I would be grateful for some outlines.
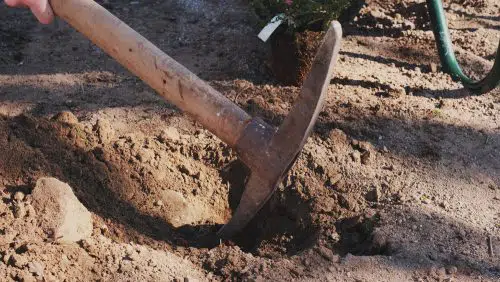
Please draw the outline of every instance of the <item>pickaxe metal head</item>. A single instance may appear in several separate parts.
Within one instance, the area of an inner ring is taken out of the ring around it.
[[[328,87],[339,50],[342,36],[342,31],[340,23],[333,21],[330,26],[316,54],[311,70],[293,107],[279,128],[274,128],[258,118],[254,118],[245,129],[236,146],[239,157],[250,168],[251,172],[237,210],[229,222],[217,233],[224,238],[229,238],[242,229],[257,213],[272,195],[297,158],[311,132],[324,103]]]
[[[221,237],[230,237],[243,228],[271,196],[282,179],[294,162],[307,139],[321,110],[339,50],[342,36],[339,22],[332,22],[316,55],[309,75],[304,84],[301,94],[280,128],[276,129],[268,125],[260,119],[251,117],[239,107],[159,49],[150,42],[98,4],[92,0],[49,0],[54,12],[149,85],[160,95],[193,117],[230,146],[235,147],[241,159],[250,168],[251,173],[238,208],[229,223],[218,232]]]

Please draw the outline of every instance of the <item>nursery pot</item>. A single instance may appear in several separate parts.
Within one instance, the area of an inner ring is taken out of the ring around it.
[[[270,67],[275,78],[282,84],[292,86],[301,86],[310,70],[315,54],[321,43],[324,34],[323,32],[311,31],[308,30],[300,32],[290,33],[284,30],[280,30],[271,36],[271,54]]]

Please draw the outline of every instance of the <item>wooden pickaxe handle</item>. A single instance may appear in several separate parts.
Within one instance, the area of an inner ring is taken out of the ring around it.
[[[115,59],[122,65],[137,76],[154,89],[160,95],[194,117],[200,123],[229,145],[234,146],[237,142],[243,130],[251,118],[247,113],[180,64],[166,54],[130,27],[97,3],[91,0],[49,0],[56,15],[64,20]]]

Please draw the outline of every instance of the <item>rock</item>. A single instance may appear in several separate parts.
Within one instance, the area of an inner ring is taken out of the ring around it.
[[[155,156],[155,154],[153,150],[151,150],[143,148],[138,152],[136,156],[137,160],[141,162],[142,163],[146,163],[152,160],[154,160]]]
[[[164,205],[162,201],[161,200],[157,200],[155,203],[156,206],[160,206],[160,207]]]
[[[72,112],[68,111],[62,111],[55,115],[52,119],[58,122],[70,125],[74,125],[78,123],[79,122],[78,119]]]
[[[365,151],[361,154],[360,159],[361,157],[361,163],[365,165],[369,164],[371,159],[371,155],[370,151]]]
[[[446,268],[446,273],[449,275],[453,275],[457,273],[458,272],[458,268],[455,266],[450,266]]]
[[[437,64],[433,63],[432,64],[431,62],[429,66],[432,73],[437,73],[438,69],[438,68]]]
[[[340,174],[334,174],[334,175],[329,177],[328,180],[328,185],[332,185],[332,186],[337,184],[342,178],[342,175]]]
[[[163,130],[160,134],[158,138],[160,142],[165,143],[169,141],[176,141],[180,140],[180,135],[177,129],[173,127],[167,127],[167,128]]]
[[[14,206],[14,214],[15,218],[22,218],[26,216],[26,209],[24,205],[22,204],[18,204]]]
[[[165,190],[160,193],[161,200],[164,205],[162,209],[162,213],[165,217],[166,221],[170,223],[173,227],[177,228],[185,225],[189,225],[201,221],[208,219],[210,216],[205,207],[202,203],[198,202],[194,199],[188,202],[181,193],[171,190]]]
[[[40,226],[50,236],[58,242],[63,243],[69,243],[76,242],[91,236],[93,228],[91,214],[78,200],[74,194],[70,186],[54,178],[40,178],[37,182],[32,194],[32,204],[37,213]]]
[[[447,201],[443,201],[440,203],[440,207],[446,210],[447,209],[449,208],[449,203]]]
[[[32,273],[36,275],[37,277],[42,278],[44,275],[44,268],[43,264],[42,264],[38,262],[32,262],[28,263],[28,270]]]
[[[14,195],[14,199],[17,201],[22,201],[25,197],[24,193],[20,191],[16,192]]]
[[[403,26],[408,29],[413,30],[416,28],[415,24],[412,22],[408,20],[406,20],[403,22]]]
[[[361,162],[361,153],[359,151],[355,150],[355,151],[351,153],[351,157],[352,161],[357,163]]]
[[[436,273],[436,276],[442,278],[446,276],[446,269],[443,267],[441,267],[437,269],[435,273]]]
[[[320,246],[317,248],[317,252],[324,258],[329,261],[334,262],[334,260],[335,258],[333,253],[332,250],[324,246]]]

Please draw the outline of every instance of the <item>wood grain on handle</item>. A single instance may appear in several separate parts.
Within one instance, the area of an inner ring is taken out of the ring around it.
[[[108,54],[154,89],[163,97],[188,113],[230,146],[234,146],[238,140],[241,133],[250,118],[248,114],[176,61],[167,55],[154,45],[119,19],[92,0],[50,0],[54,12],[77,30],[83,34]]]

